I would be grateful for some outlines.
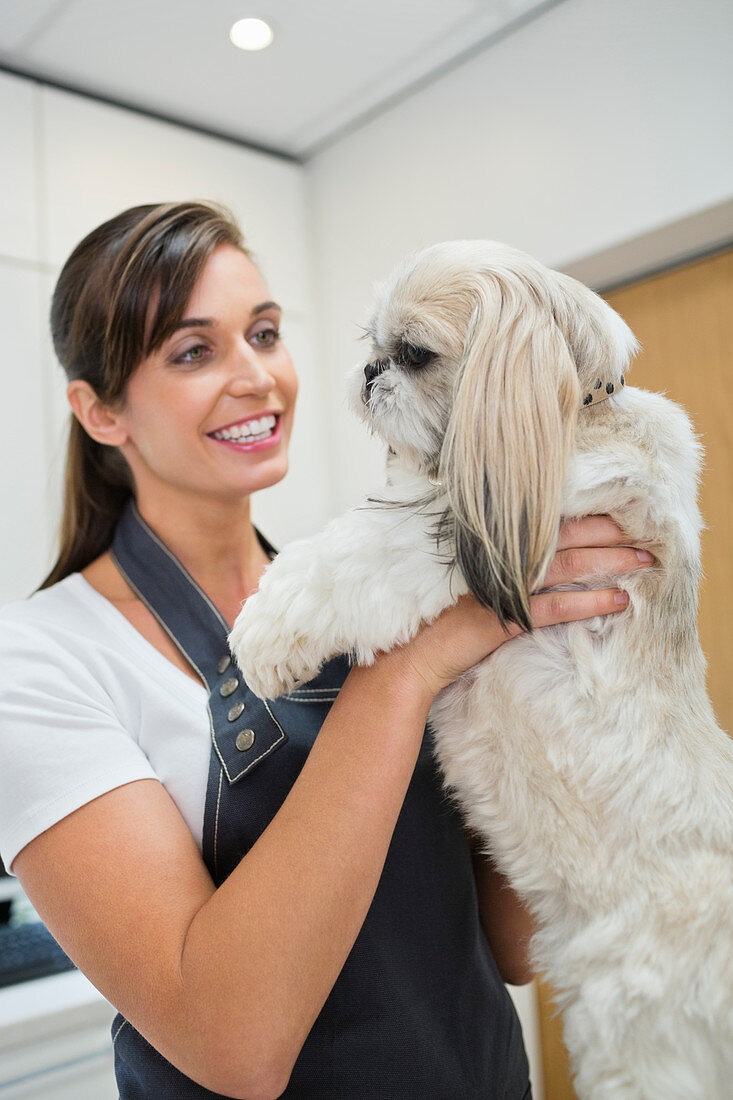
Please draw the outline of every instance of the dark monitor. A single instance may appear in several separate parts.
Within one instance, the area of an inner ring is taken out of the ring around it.
[[[10,891],[2,888],[8,886],[14,880],[8,874],[1,860],[0,861],[0,926],[9,923],[11,915],[12,905],[12,897],[8,896]]]
[[[42,923],[26,897],[19,882],[8,873],[0,861],[0,988],[74,969],[74,965]]]

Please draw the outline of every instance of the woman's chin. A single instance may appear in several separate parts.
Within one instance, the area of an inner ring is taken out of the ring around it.
[[[258,469],[247,471],[247,476],[235,479],[232,488],[236,495],[247,495],[267,489],[279,483],[286,476],[289,466],[287,454],[277,456],[272,456],[272,460],[261,464]]]

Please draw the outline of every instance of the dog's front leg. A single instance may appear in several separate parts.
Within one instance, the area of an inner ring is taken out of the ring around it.
[[[467,590],[463,578],[442,559],[425,516],[399,508],[364,505],[331,522],[320,535],[290,544],[265,571],[258,591],[249,598],[236,621],[229,642],[248,686],[263,698],[274,698],[313,678],[328,659],[346,652],[358,663],[371,663],[379,650],[387,650],[413,636],[422,620],[430,620]]]

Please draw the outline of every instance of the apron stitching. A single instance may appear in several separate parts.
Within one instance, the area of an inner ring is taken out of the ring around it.
[[[112,1038],[113,1046],[116,1041],[120,1033],[126,1025],[128,1023],[127,1019],[123,1019],[123,1022],[117,1030]]]
[[[331,688],[320,688],[318,689],[296,689],[288,695],[291,697],[301,695],[331,694],[333,694],[335,689]]]
[[[329,688],[323,687],[315,688],[302,687],[293,689],[293,693],[311,693],[326,692],[333,691],[335,688]]]
[[[227,769],[225,761],[219,748],[216,736],[216,731],[212,720],[212,741],[220,763],[221,767],[225,772],[229,781],[232,782],[232,779]]]
[[[336,693],[331,696],[325,696],[315,699],[308,699],[286,696],[289,701],[306,705],[310,704],[313,705],[317,705],[324,702],[334,702],[338,696]]]
[[[275,717],[271,709],[266,700],[263,700],[264,705],[268,713],[277,727],[280,731],[282,737],[286,736],[280,724]]]
[[[219,812],[221,800],[221,796],[223,777],[223,769],[220,768],[219,786],[218,791],[214,830],[214,867],[215,877],[218,877],[218,852],[217,848],[218,840],[218,832]]]

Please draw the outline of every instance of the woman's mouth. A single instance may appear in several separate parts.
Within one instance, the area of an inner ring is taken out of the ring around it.
[[[254,418],[218,431],[208,434],[211,439],[239,450],[251,450],[259,447],[270,446],[280,441],[280,416],[276,414],[268,414],[258,418]]]

